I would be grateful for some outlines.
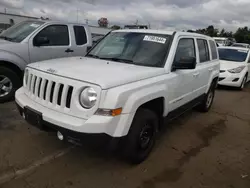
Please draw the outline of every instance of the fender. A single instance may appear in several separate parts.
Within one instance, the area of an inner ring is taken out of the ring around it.
[[[212,83],[214,79],[214,78],[219,77],[219,71],[213,71],[210,77],[206,91],[207,94],[209,90]]]
[[[2,50],[0,50],[0,61],[2,61],[8,63],[8,62],[14,64],[18,67],[19,67],[19,69],[23,71],[28,63],[25,60],[19,56],[15,54],[8,51]]]
[[[120,102],[117,106],[123,107],[122,115],[123,114],[127,115],[127,119],[122,122],[118,124],[114,133],[114,135],[127,135],[130,128],[136,112],[140,106],[148,102],[158,98],[164,98],[164,114],[162,114],[162,115],[166,114],[168,110],[167,108],[167,104],[166,95],[167,91],[166,84],[163,83],[159,84],[160,83],[154,85],[152,83],[146,87],[140,88],[139,90],[133,91],[130,90],[130,93],[122,103],[123,103],[123,106]]]

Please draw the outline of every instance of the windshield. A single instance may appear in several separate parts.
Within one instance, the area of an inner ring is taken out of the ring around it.
[[[107,36],[90,51],[87,55],[88,57],[92,57],[96,58],[109,60],[118,62],[123,63],[129,63],[138,65],[156,67],[160,67],[164,66],[164,61],[169,43],[170,35],[154,34],[143,33],[129,32],[113,32]]]
[[[237,62],[244,62],[246,60],[248,52],[248,50],[244,50],[230,49],[218,49],[219,53],[220,60],[232,61]]]
[[[44,24],[44,22],[38,21],[26,21],[16,25],[15,25],[4,32],[0,34],[0,38],[6,40],[13,42],[21,42],[23,40],[35,30],[43,24]]]

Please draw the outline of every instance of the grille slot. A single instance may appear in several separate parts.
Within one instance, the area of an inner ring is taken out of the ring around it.
[[[73,91],[73,87],[71,86],[69,86],[69,87],[66,99],[66,107],[69,108],[70,108],[72,95]]]
[[[52,104],[53,100],[53,99],[55,88],[56,83],[54,82],[52,82],[51,90],[50,95],[50,101]]]
[[[60,84],[58,92],[57,104],[60,106],[61,104],[62,97],[64,85],[62,84]]]
[[[48,84],[48,80],[45,80],[45,84],[44,89],[43,99],[46,100],[46,96]]]

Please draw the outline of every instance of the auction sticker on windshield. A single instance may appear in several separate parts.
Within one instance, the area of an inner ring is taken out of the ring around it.
[[[29,26],[36,28],[40,26],[39,24],[34,24],[34,23]]]
[[[166,38],[154,36],[151,36],[145,35],[144,39],[142,40],[146,41],[155,42],[163,44],[167,43],[166,42]]]

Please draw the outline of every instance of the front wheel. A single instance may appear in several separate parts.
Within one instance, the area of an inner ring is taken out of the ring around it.
[[[124,141],[123,146],[123,153],[126,159],[130,161],[130,162],[134,164],[138,164],[144,161],[149,155],[152,150],[155,143],[157,129],[158,123],[158,119],[156,114],[150,110],[146,109],[139,109],[136,114],[135,116],[129,132]]]
[[[1,67],[0,65],[0,103],[2,103],[8,101],[13,98],[16,90],[21,86],[21,82],[20,79],[16,73],[10,69],[5,67]]]
[[[240,87],[238,88],[241,90],[243,90],[247,81],[247,75],[244,76],[246,77],[244,77]]]

